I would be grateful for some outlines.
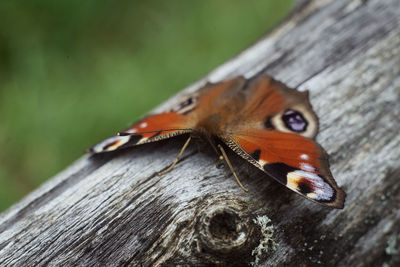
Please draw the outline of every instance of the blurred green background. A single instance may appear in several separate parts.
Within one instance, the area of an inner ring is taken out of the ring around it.
[[[257,40],[287,15],[292,6],[292,0],[190,1],[180,0],[156,1],[66,0],[1,0],[0,8],[0,212],[81,156],[86,148],[123,128],[178,91],[201,77]]]

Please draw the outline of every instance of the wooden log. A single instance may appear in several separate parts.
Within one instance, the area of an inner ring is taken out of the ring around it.
[[[245,266],[251,264],[271,266],[279,265],[366,266],[378,265],[393,266],[400,263],[400,42],[400,6],[398,0],[311,0],[301,2],[300,7],[283,23],[257,43],[182,92],[194,91],[207,81],[213,82],[241,74],[249,77],[260,71],[267,73],[291,87],[310,91],[311,102],[320,119],[320,133],[317,139],[330,154],[331,169],[338,183],[347,193],[344,210],[338,210],[322,207],[291,192],[254,167],[232,153],[229,155],[242,181],[251,192],[246,193],[238,187],[228,168],[217,162],[214,154],[204,145],[191,145],[182,160],[173,171],[161,176],[156,175],[174,160],[184,140],[178,137],[167,141],[139,146],[116,154],[93,157],[86,155],[2,214],[0,218],[0,266],[86,265],[106,266],[213,265]],[[174,97],[159,107],[159,111],[176,102],[178,98]]]

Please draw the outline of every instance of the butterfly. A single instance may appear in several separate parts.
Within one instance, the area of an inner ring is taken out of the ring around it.
[[[207,139],[217,152],[219,152],[227,162],[240,186],[246,190],[237,177],[221,144],[225,144],[237,154],[288,188],[316,203],[336,208],[343,208],[345,196],[344,192],[336,183],[329,168],[328,156],[324,149],[313,140],[318,132],[318,120],[316,115],[313,111],[308,96],[308,92],[301,92],[291,88],[267,75],[261,74],[249,79],[240,76],[216,83],[209,83],[194,93],[186,96],[176,105],[166,112],[147,116],[116,135],[106,139],[88,150],[92,153],[100,153],[161,140],[184,134],[190,135],[177,159],[171,166],[168,171],[176,164],[189,142],[192,135],[199,135]]]

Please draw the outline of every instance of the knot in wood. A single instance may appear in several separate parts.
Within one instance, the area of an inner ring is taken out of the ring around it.
[[[249,236],[249,219],[240,210],[233,206],[227,206],[227,202],[210,206],[204,211],[200,219],[199,232],[202,243],[211,250],[218,252],[227,253],[240,248],[244,246]]]

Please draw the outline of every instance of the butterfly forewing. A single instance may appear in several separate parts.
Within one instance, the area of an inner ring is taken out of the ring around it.
[[[191,132],[191,127],[190,122],[185,116],[175,112],[167,112],[165,113],[157,114],[148,116],[124,130],[118,133],[118,135],[110,137],[89,149],[90,152],[95,153],[105,152],[145,143],[157,141],[178,135]]]
[[[227,145],[229,146],[240,155],[275,179],[282,184],[311,200],[322,204],[339,208],[343,208],[344,192],[337,185],[330,172],[328,161],[326,154],[318,144],[311,140],[296,134],[286,133],[281,133],[273,131],[254,131],[243,134],[239,133],[235,136],[231,136],[231,139],[224,139]]]

